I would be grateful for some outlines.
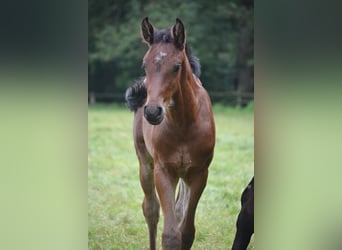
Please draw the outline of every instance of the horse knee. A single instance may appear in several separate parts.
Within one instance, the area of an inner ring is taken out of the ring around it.
[[[173,231],[165,233],[162,234],[162,242],[163,250],[178,250],[182,249],[181,246],[181,238],[179,232]]]
[[[193,243],[195,236],[195,228],[194,224],[190,223],[186,223],[186,221],[183,221],[183,223],[180,227],[181,236],[182,244],[182,250],[186,250],[190,249]]]
[[[150,200],[145,197],[143,201],[142,206],[143,214],[147,222],[152,224],[157,225],[157,224],[159,220],[159,216],[160,206],[158,201],[157,198],[153,199],[150,199]]]
[[[189,250],[191,247],[193,243],[195,236],[195,232],[190,232],[192,233],[183,233],[182,236],[182,248],[180,249],[185,250]]]

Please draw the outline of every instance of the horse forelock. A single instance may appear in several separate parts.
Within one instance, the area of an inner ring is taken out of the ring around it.
[[[153,43],[155,44],[160,43],[172,43],[173,41],[173,39],[171,33],[171,29],[169,28],[167,29],[155,30],[154,35]],[[189,62],[193,73],[198,77],[200,77],[201,71],[201,66],[198,58],[193,55],[190,48],[187,43],[185,46],[185,51]]]
[[[173,42],[170,29],[164,29],[160,30],[155,30],[154,34],[154,38],[153,43],[169,43]]]

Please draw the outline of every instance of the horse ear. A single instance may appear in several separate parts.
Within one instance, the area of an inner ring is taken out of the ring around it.
[[[148,17],[145,17],[142,22],[141,27],[141,32],[143,40],[149,45],[151,45],[153,44],[154,30],[154,29],[150,22],[148,21]]]
[[[185,45],[185,39],[186,41],[185,34],[185,29],[183,24],[181,20],[177,18],[176,19],[176,23],[172,28],[172,33],[174,40],[174,45],[179,49],[184,49]]]

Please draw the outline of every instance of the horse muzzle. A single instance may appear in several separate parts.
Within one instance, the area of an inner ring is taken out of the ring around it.
[[[159,125],[162,121],[164,117],[164,111],[162,107],[161,106],[151,105],[146,105],[144,108],[144,116],[148,122],[152,125]]]

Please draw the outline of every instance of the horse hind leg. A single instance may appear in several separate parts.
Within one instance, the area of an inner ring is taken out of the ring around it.
[[[157,225],[159,220],[159,213],[160,207],[158,199],[156,195],[155,188],[153,170],[153,165],[152,161],[148,163],[140,163],[140,182],[145,195],[142,205],[142,208],[146,223],[147,223],[149,231],[150,250],[155,250],[156,248]]]
[[[177,219],[180,224],[183,219],[185,214],[187,202],[186,202],[189,198],[189,189],[186,185],[182,179],[180,179],[179,186],[179,188],[176,201],[176,205],[175,210]]]

